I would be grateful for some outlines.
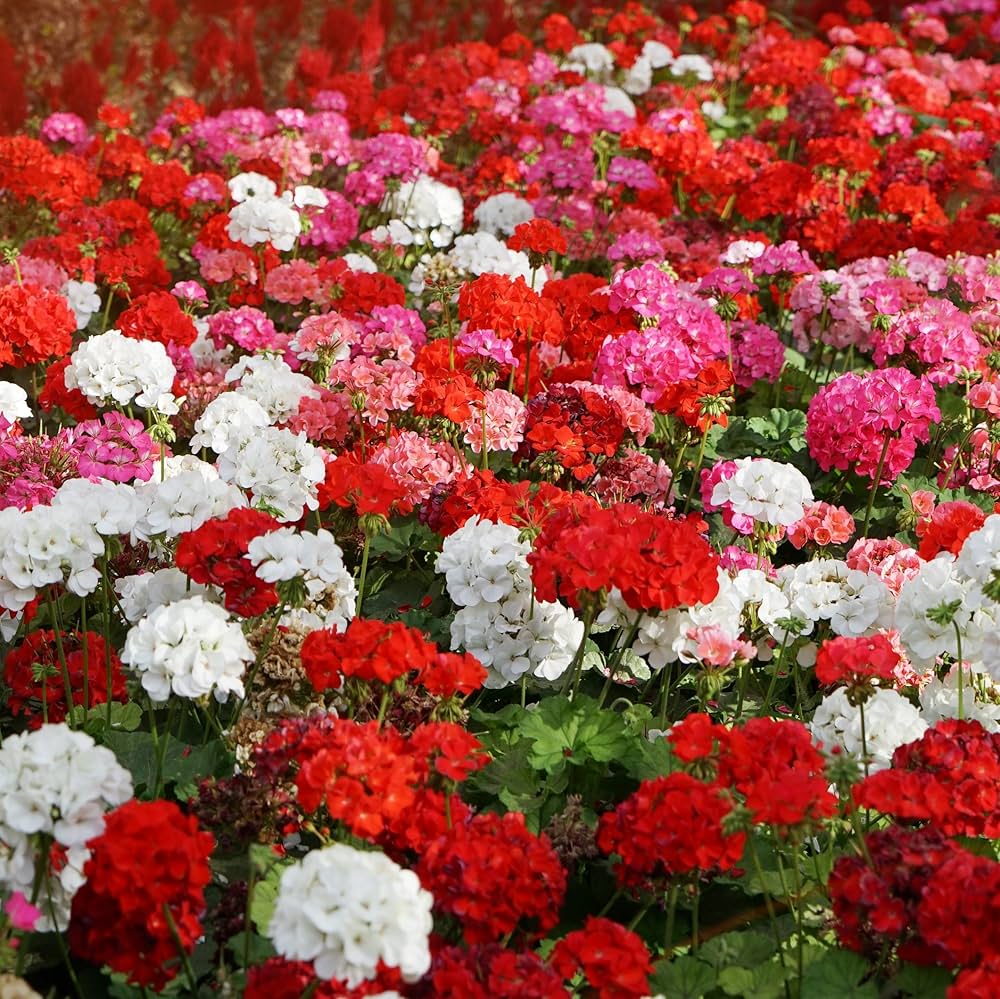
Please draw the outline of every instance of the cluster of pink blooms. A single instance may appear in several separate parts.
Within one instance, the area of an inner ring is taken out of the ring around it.
[[[861,374],[847,372],[820,389],[810,402],[807,412],[806,440],[811,455],[825,471],[832,469],[853,470],[863,477],[891,483],[911,465],[918,444],[929,441],[931,425],[940,420],[940,411],[936,405],[933,387],[927,380],[904,369],[889,367]]]

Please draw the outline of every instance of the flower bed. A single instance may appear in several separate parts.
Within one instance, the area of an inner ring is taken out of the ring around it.
[[[377,6],[357,18],[347,46],[325,19],[316,45],[275,45],[276,75],[245,92],[256,21],[212,74],[203,65],[219,11],[154,13],[164,82],[188,92],[162,105],[140,77],[73,70],[119,103],[73,104],[67,80],[47,89],[0,44],[8,125],[0,144],[0,648],[4,700],[0,754],[0,995],[342,997],[985,997],[1000,993],[1000,639],[1000,210],[996,3],[920,3],[884,22],[862,0],[804,19],[741,0],[716,13],[637,7],[529,19],[518,34],[498,15],[470,25],[491,41],[400,40]],[[193,63],[165,52],[175,23],[192,43]],[[280,68],[293,103],[273,99]]]

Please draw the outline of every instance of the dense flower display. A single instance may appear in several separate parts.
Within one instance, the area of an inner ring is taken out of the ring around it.
[[[0,995],[652,999],[811,995],[991,997],[1000,992],[1000,406],[1000,13],[994,0],[777,4],[448,3],[121,0],[60,14],[46,4],[13,4],[0,33]]]

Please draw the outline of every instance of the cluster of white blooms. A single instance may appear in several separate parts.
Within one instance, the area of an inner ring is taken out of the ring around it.
[[[229,213],[228,235],[233,240],[252,247],[266,242],[279,251],[291,251],[302,229],[301,217],[297,209],[311,206],[322,207],[328,202],[325,194],[317,188],[304,185],[278,196],[275,183],[263,175],[250,172],[237,175],[229,181],[230,194],[235,204]]]
[[[30,417],[32,412],[27,402],[27,394],[23,388],[13,382],[5,381],[0,381],[0,415],[11,425],[18,420]]]
[[[790,526],[803,518],[805,506],[814,502],[811,486],[807,478],[792,465],[776,462],[768,458],[736,458],[736,470],[728,477],[719,481],[712,490],[711,503],[717,507],[729,504],[735,514],[747,516],[757,522],[777,526]]]
[[[0,608],[19,613],[37,594],[37,590],[54,583],[61,583],[74,594],[85,596],[95,591],[101,576],[95,567],[96,559],[104,553],[105,543],[83,511],[62,506],[56,507],[37,506],[26,512],[11,506],[0,510]]]
[[[944,718],[959,718],[958,666],[954,665],[943,680],[934,677],[920,688],[918,696],[924,720],[931,726]],[[978,721],[988,732],[1000,731],[1000,703],[996,703],[998,691],[996,685],[982,677],[995,700],[987,702],[978,699],[979,691],[967,674],[963,679],[962,718]]]
[[[70,479],[61,486],[51,500],[51,507],[61,509],[89,524],[99,534],[106,537],[131,534],[145,507],[134,487],[125,483],[118,483],[105,480]]]
[[[254,657],[239,624],[231,620],[225,609],[197,595],[156,607],[132,627],[127,634],[121,656],[122,661],[138,672],[143,687],[154,702],[165,703],[172,693],[185,698],[197,699],[212,693],[219,702],[225,702],[231,694],[244,697],[243,678],[245,667]]]
[[[761,256],[766,248],[766,244],[755,240],[736,240],[729,245],[720,258],[720,263],[732,266],[744,265]]]
[[[191,450],[207,448],[219,455],[271,423],[271,418],[261,403],[248,394],[237,391],[229,391],[219,395],[208,404],[194,425],[195,432],[190,441]]]
[[[502,192],[491,196],[479,203],[474,211],[474,219],[480,230],[495,236],[511,236],[518,225],[531,220],[535,217],[534,209],[530,202],[511,192]]]
[[[902,695],[892,689],[879,689],[863,704],[864,722],[864,738],[862,738],[862,708],[851,704],[845,688],[841,687],[825,697],[817,707],[810,728],[814,739],[828,751],[837,746],[858,759],[867,759],[869,773],[890,767],[892,755],[896,748],[920,738],[929,727],[919,711]]]
[[[155,571],[121,577],[115,581],[114,588],[118,598],[118,604],[127,622],[135,623],[160,606],[194,596],[201,596],[214,602],[220,600],[216,588],[195,583],[180,569],[171,567]]]
[[[196,316],[193,320],[197,333],[196,337],[189,348],[198,371],[212,368],[224,369],[230,366],[233,347],[230,343],[217,347],[210,334],[208,320]]]
[[[647,41],[631,65],[621,73],[621,91],[627,94],[640,95],[645,93],[652,87],[654,71],[670,66],[672,74],[679,77],[693,71],[701,79],[707,68],[709,81],[712,77],[711,65],[699,56],[680,56],[675,58],[668,47],[657,41]],[[616,75],[617,64],[614,54],[606,46],[596,43],[585,43],[576,46],[568,52],[561,67],[565,71],[576,72],[598,83],[610,84]],[[625,110],[624,106],[609,108],[605,104],[605,110]],[[634,117],[634,107],[630,113]]]
[[[255,537],[249,544],[246,558],[254,565],[256,574],[263,581],[273,583],[300,580],[304,590],[302,605],[292,610],[282,618],[282,623],[288,625],[295,623],[316,628],[335,628],[341,631],[354,616],[357,596],[354,579],[345,566],[342,551],[329,531],[320,528],[315,534],[301,533],[292,528],[284,528]]]
[[[672,53],[668,47],[659,42],[648,40],[644,45],[639,55],[626,72],[621,87],[628,93],[634,95],[640,95],[649,90],[652,85],[653,75],[656,70],[670,65],[674,58]]]
[[[919,573],[902,585],[896,605],[896,626],[913,662],[930,667],[939,655],[957,656],[960,643],[963,658],[974,659],[979,656],[985,631],[996,626],[991,610],[975,580],[961,572],[954,555],[944,551],[934,559],[921,565]]]
[[[61,293],[65,298],[70,309],[75,317],[77,330],[82,330],[89,324],[90,318],[101,309],[101,301],[95,282],[71,280],[66,282],[61,289]]]
[[[542,269],[533,272],[527,253],[511,250],[494,235],[482,230],[475,233],[458,236],[452,248],[445,256],[448,265],[454,272],[465,277],[477,277],[489,272],[515,278],[521,277],[538,292],[546,282],[546,275]],[[424,291],[427,265],[431,258],[425,255],[413,268],[408,288],[412,294],[419,295]],[[435,264],[440,265],[443,261],[437,260]]]
[[[109,749],[96,745],[91,736],[62,724],[48,724],[35,731],[7,737],[0,748],[0,884],[10,892],[19,891],[32,898],[39,852],[36,834],[43,834],[67,848],[66,864],[57,872],[50,874],[37,896],[42,915],[38,930],[65,929],[73,894],[84,882],[82,871],[89,854],[84,844],[104,831],[104,812],[132,798],[132,778]]]
[[[146,409],[156,409],[160,414],[172,415],[178,413],[178,404],[171,391],[176,375],[176,369],[162,343],[150,340],[138,340],[127,337],[117,330],[113,329],[83,341],[73,352],[64,373],[65,387],[79,389],[93,404],[115,404],[120,408],[132,403]]]
[[[743,612],[753,605],[758,622],[766,626],[774,626],[776,622],[788,616],[788,601],[782,591],[759,570],[742,569],[733,578],[722,568],[718,569],[719,592],[710,603],[675,609],[656,616],[642,615],[639,619],[637,635],[631,650],[645,659],[651,669],[660,669],[679,660],[686,663],[697,661],[697,642],[689,636],[693,629],[714,626],[730,641],[740,640],[744,627]],[[617,620],[607,622],[625,628],[635,621],[619,595],[614,605],[615,590],[608,604],[618,608]]]
[[[258,355],[249,355],[241,359],[226,372],[226,381],[230,383],[239,381],[238,393],[256,401],[266,412],[270,422],[284,421],[296,411],[303,397],[317,395],[317,385],[307,376],[294,371],[277,355]]]
[[[604,45],[597,43],[584,43],[575,46],[568,52],[562,65],[563,71],[572,72],[588,76],[598,82],[605,82],[610,79],[615,69],[615,59],[613,53]]]
[[[398,190],[387,194],[382,205],[382,209],[401,221],[412,231],[414,243],[426,243],[441,248],[449,245],[462,228],[464,207],[460,191],[423,174],[414,181],[402,184]]]
[[[422,888],[416,873],[402,868],[380,852],[362,851],[341,843],[311,852],[283,872],[268,932],[278,954],[291,961],[313,961],[315,973],[321,979],[340,979],[351,989],[377,976],[379,963],[398,970],[405,981],[413,982],[424,976],[431,964],[428,940],[433,924],[431,894]]]
[[[672,59],[669,65],[671,76],[682,77],[692,75],[701,82],[711,82],[714,77],[714,72],[710,62],[701,55],[695,54],[682,54]]]
[[[794,617],[805,623],[799,634],[811,634],[817,621],[828,621],[835,635],[857,637],[892,626],[893,601],[891,591],[877,576],[849,567],[844,562],[834,559],[820,559],[793,566],[783,566],[778,570],[777,580],[789,603],[787,617]],[[779,625],[771,628],[772,636],[780,640],[785,635]]]
[[[517,681],[526,674],[555,681],[569,666],[583,637],[583,623],[561,603],[533,600],[530,566],[526,558],[531,544],[520,540],[517,528],[473,517],[445,540],[435,568],[445,575],[448,594],[459,608],[451,627],[452,649],[465,648],[489,670],[485,686],[496,689]]]
[[[283,522],[294,522],[302,517],[306,509],[315,510],[318,506],[318,485],[325,477],[325,468],[321,450],[310,444],[304,431],[296,434],[288,430],[266,427],[257,434],[235,444],[219,457],[218,471],[221,478],[251,492],[254,505],[266,510]]]
[[[182,465],[168,466],[168,477],[162,481],[151,480],[137,489],[142,511],[136,522],[132,537],[146,542],[176,538],[181,534],[195,530],[209,520],[225,516],[231,509],[248,505],[246,499],[238,487],[221,480],[212,465],[193,459]]]

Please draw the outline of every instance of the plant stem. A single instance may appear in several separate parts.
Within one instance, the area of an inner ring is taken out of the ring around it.
[[[697,458],[693,470],[691,483],[686,496],[682,513],[687,515],[695,491],[698,487],[699,478],[699,474],[702,464],[706,447],[708,433],[710,424],[706,426],[701,436]]]
[[[863,536],[867,537],[870,520],[874,504],[876,494],[882,479],[882,475],[891,439],[889,433],[886,433],[876,473],[869,493],[862,533]]]
[[[360,617],[363,603],[369,559],[371,538],[370,540],[370,535],[366,530],[362,553],[362,558],[358,586],[358,592],[356,604],[355,616]]]
[[[761,888],[775,940],[780,965],[785,969],[785,964],[783,948],[772,898],[765,884],[764,874],[752,835],[747,837],[747,844],[754,870],[760,883]],[[784,988],[786,999],[791,999],[791,994],[788,982],[784,980]]]
[[[672,953],[673,949],[673,942],[676,911],[679,893],[679,886],[675,884],[671,888],[668,896],[666,926],[664,940],[664,949],[665,955],[669,957]]]
[[[961,633],[957,621],[953,618],[952,622],[956,637],[957,666],[958,674],[957,680],[958,702],[958,719],[963,721],[965,717],[964,704],[964,672],[962,658]]]
[[[178,952],[185,975],[188,980],[192,996],[197,995],[197,980],[190,962],[187,952],[184,947],[175,921],[168,905],[164,902],[163,911],[173,940]]]
[[[71,728],[75,727],[72,719],[73,705],[72,686],[62,636],[61,624],[56,603],[51,594],[51,590],[47,587],[45,591],[47,601],[52,619],[53,632],[57,649],[57,654],[60,664],[66,701],[66,721]]]

